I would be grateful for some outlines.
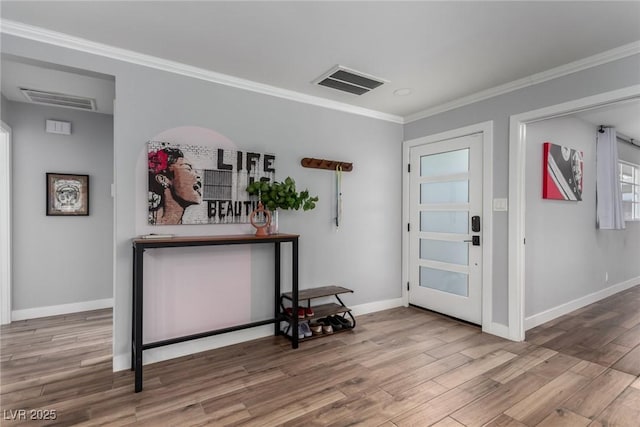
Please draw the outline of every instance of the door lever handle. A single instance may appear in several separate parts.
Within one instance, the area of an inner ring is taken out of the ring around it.
[[[464,240],[464,242],[472,243],[472,245],[476,246],[480,246],[480,236],[472,236],[472,239],[468,240]]]

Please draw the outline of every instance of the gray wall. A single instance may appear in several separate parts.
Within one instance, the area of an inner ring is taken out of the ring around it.
[[[513,115],[629,86],[640,84],[640,54],[629,57],[598,66],[452,110],[406,124],[404,128],[404,139],[409,140],[489,120],[494,120],[494,198],[508,198],[509,118]],[[494,212],[493,299],[493,321],[508,325],[508,212]]]
[[[0,95],[0,103],[1,101],[0,108],[0,120],[4,121],[6,124],[10,126],[8,122],[7,121],[7,116],[8,102],[9,102],[4,95]]]
[[[321,199],[315,211],[280,214],[280,231],[301,234],[300,249],[300,287],[305,288],[338,283],[355,291],[344,300],[351,305],[401,297],[401,237],[400,231],[401,177],[400,173],[402,126],[222,86],[159,71],[128,65],[126,71],[116,74],[117,101],[116,106],[116,178],[117,182],[116,277],[116,355],[128,352],[131,266],[130,238],[147,230],[138,228],[132,209],[139,197],[130,186],[139,175],[146,176],[146,169],[137,169],[137,160],[148,139],[166,129],[186,125],[210,128],[230,138],[240,148],[273,153],[277,155],[276,179],[293,176],[300,188],[308,188]],[[345,219],[339,233],[332,228],[334,179],[332,172],[302,168],[299,161],[305,156],[354,161],[354,171],[344,176]],[[235,234],[238,226],[204,225],[164,227],[160,230],[180,234]],[[263,248],[255,248],[252,274],[268,292],[272,270],[260,263],[266,259]],[[243,233],[251,233],[252,229],[245,227]],[[284,272],[290,270],[285,261]]]
[[[526,167],[526,260],[525,317],[532,316],[587,295],[640,276],[640,264],[636,261],[640,250],[640,222],[626,222],[626,230],[600,230],[595,227],[596,211],[595,177],[596,165],[596,141],[597,127],[576,118],[569,117],[541,121],[527,126]],[[542,145],[545,141],[583,151],[584,158],[583,201],[572,202],[542,199]],[[640,159],[640,150],[619,142],[620,158],[637,164]]]
[[[131,238],[146,230],[136,228],[135,207],[137,200],[134,185],[144,171],[137,170],[137,163],[148,139],[166,129],[188,125],[206,127],[227,136],[240,147],[277,154],[277,179],[294,176],[301,188],[307,187],[321,198],[318,209],[304,213],[281,215],[281,231],[301,234],[300,253],[300,282],[302,288],[337,282],[356,291],[346,299],[347,305],[399,298],[401,294],[401,229],[400,225],[401,187],[401,142],[403,138],[401,125],[335,111],[232,88],[87,54],[2,34],[2,50],[8,53],[113,75],[116,80],[116,108],[114,129],[116,198],[115,223],[115,265],[114,356],[128,358],[130,352],[131,280]],[[309,156],[354,161],[354,171],[344,175],[344,224],[338,232],[332,227],[334,182],[332,172],[301,168],[300,159]],[[181,234],[230,234],[235,228],[212,226],[184,226],[179,228]]]
[[[113,220],[113,203],[110,192],[113,175],[113,116],[59,108],[47,107],[8,101],[5,113],[12,128],[13,260],[12,309],[16,310],[90,301],[111,298],[113,294],[112,278],[113,254],[112,250]],[[85,217],[46,216],[45,172],[90,174],[90,215]],[[45,119],[72,121],[72,134],[68,136],[45,133]]]

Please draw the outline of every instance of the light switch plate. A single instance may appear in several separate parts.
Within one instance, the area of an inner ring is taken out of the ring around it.
[[[52,120],[46,120],[46,132],[49,133],[68,135],[72,134],[71,133],[71,123],[62,121]]]
[[[498,198],[493,200],[493,210],[496,211],[507,211],[508,209],[508,199],[504,198]]]

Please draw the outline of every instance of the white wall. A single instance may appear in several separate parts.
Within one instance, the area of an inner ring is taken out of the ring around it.
[[[112,280],[113,254],[112,250],[113,220],[113,202],[109,191],[113,178],[113,116],[67,109],[47,107],[8,101],[4,112],[12,128],[13,142],[12,158],[13,230],[13,312],[23,319],[20,313],[38,314],[40,309],[46,315],[52,306],[82,303],[113,298]],[[46,204],[45,177],[47,172],[88,174],[90,178],[90,216],[77,217],[46,216]],[[45,119],[63,120],[72,122],[72,135],[45,134]]]
[[[525,318],[530,318],[547,311],[632,279],[640,279],[640,264],[636,261],[640,250],[640,222],[627,222],[626,230],[596,230],[596,199],[595,184],[597,127],[576,118],[566,117],[537,122],[527,125],[526,156],[526,226]],[[583,151],[584,156],[583,201],[575,202],[542,199],[542,145],[545,141]],[[637,163],[640,158],[640,149],[627,148],[620,144],[621,159]]]

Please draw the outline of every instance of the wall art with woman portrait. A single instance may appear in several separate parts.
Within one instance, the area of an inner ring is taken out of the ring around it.
[[[249,195],[246,191],[246,186],[255,180],[273,181],[275,177],[275,155],[248,151],[237,151],[205,146],[172,143],[160,141],[149,141],[148,146],[148,223],[152,225],[179,224],[217,224],[248,223],[250,214],[257,205],[257,197]]]

